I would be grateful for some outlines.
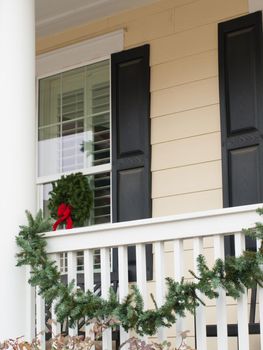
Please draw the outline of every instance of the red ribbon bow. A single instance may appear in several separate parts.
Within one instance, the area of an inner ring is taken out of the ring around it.
[[[57,229],[58,225],[64,221],[66,221],[66,229],[71,229],[73,226],[73,222],[71,216],[71,206],[64,203],[63,203],[59,205],[58,210],[58,215],[59,219],[54,223],[53,227],[53,231],[55,231]]]

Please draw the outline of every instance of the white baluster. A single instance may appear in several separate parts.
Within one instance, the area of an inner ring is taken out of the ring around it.
[[[248,322],[248,302],[247,291],[245,290],[238,299],[237,304],[238,329],[238,336],[239,350],[249,350],[249,345]],[[243,252],[245,249],[245,239],[244,234],[240,233],[236,233],[235,236],[235,253],[236,257],[240,256]]]
[[[155,245],[155,268],[156,290],[156,298],[157,306],[159,307],[163,305],[165,300],[165,289],[164,268],[164,242],[156,242]],[[159,328],[158,331],[158,337],[159,341],[163,342],[166,338],[166,333],[164,328]]]
[[[196,309],[196,332],[197,346],[197,350],[206,350],[207,348],[206,335],[206,326],[205,313],[205,309],[204,307],[201,303]],[[193,244],[194,246],[193,250],[193,254],[195,270],[196,275],[198,275],[197,262],[197,257],[201,254],[203,253],[203,239],[201,238],[194,238]],[[197,294],[202,300],[202,296],[201,293],[197,292]]]
[[[122,247],[118,247],[118,260],[119,280],[119,297],[121,303],[126,296],[127,296],[128,292],[128,262],[127,247],[125,246],[120,246]],[[129,334],[121,327],[120,328],[120,343],[122,344],[129,338]],[[125,348],[127,348],[126,345]]]
[[[218,350],[225,349],[223,350],[228,350],[227,326],[227,316],[226,299],[226,295],[225,291],[221,288],[219,288],[218,291],[219,296],[216,300],[216,304],[217,326],[217,346]],[[214,236],[214,256],[215,260],[218,259],[224,259],[224,236],[222,235],[218,235]]]
[[[147,309],[148,302],[147,297],[147,284],[146,263],[146,251],[145,244],[137,244],[136,247],[136,273],[137,287],[139,290],[143,299],[144,305],[144,309]],[[145,334],[145,336],[143,336],[143,340],[147,343],[148,342],[148,338]]]
[[[142,296],[144,304],[144,308],[147,309],[147,302],[148,304],[147,295],[147,288],[146,261],[146,257],[145,244],[137,244],[136,247],[136,272],[137,286]]]
[[[55,300],[52,304],[51,309],[52,328],[52,336],[55,336],[61,333],[61,326],[59,322],[58,323],[57,318],[55,312],[55,308],[56,302]],[[51,260],[55,261],[55,263],[59,270],[60,272],[60,254],[53,254],[50,256]]]
[[[91,249],[84,251],[84,284],[85,291],[91,290],[89,291],[94,292],[94,251]],[[91,331],[92,329],[92,325],[88,324],[85,327],[85,336],[93,339],[94,337],[94,333],[93,335]]]
[[[174,240],[174,275],[175,281],[180,282],[184,274],[184,259],[183,240]],[[176,345],[179,346],[181,341],[180,337],[178,337],[180,333],[186,330],[185,322],[185,318],[183,317],[178,317],[177,321],[176,322],[176,334],[177,338],[176,341]]]
[[[69,252],[67,253],[68,269],[68,283],[70,283],[73,279],[74,281],[75,287],[77,287],[77,265],[76,252]],[[76,336],[78,333],[78,327],[77,325],[73,327],[69,327],[69,329],[68,331],[70,336]]]
[[[46,346],[45,345],[45,302],[43,298],[39,295],[38,294],[38,289],[37,287],[36,294],[36,333],[40,342],[41,350],[45,350]]]
[[[110,256],[110,252],[108,248],[102,248],[101,251],[101,294],[104,299],[108,299],[108,296],[111,283],[111,279]],[[111,328],[104,330],[102,338],[103,348],[103,350],[111,350],[112,348],[112,332]]]

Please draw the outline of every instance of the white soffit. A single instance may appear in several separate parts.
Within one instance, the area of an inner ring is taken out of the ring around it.
[[[160,0],[35,0],[36,6],[36,33],[39,37],[53,34],[54,33],[63,31],[71,27],[79,26],[85,23],[91,22],[106,17],[111,16],[119,12],[147,5],[158,1]]]

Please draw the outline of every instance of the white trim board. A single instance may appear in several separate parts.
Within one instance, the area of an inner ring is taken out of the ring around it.
[[[56,232],[47,232],[44,236],[47,240],[47,249],[48,253],[54,253],[90,249],[109,248],[119,246],[132,245],[166,241],[172,241],[176,239],[185,239],[198,238],[216,235],[226,235],[240,232],[244,228],[254,227],[256,221],[261,221],[255,209],[262,207],[262,203],[250,205],[220,209],[171,216],[137,220],[124,222],[104,224],[87,227],[75,228],[68,230],[60,230]]]
[[[124,46],[124,30],[119,30],[113,32],[72,45],[43,54],[38,56],[36,60],[36,73],[38,78],[49,75],[55,74],[59,72],[74,68],[78,66],[89,64],[93,61],[100,60],[103,58],[109,58],[110,55],[115,52],[122,51]]]

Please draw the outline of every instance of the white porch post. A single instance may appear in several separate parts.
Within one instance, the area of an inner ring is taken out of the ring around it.
[[[34,0],[0,0],[0,111],[1,115],[0,144],[0,159],[1,163],[0,178],[0,213],[1,217],[0,240],[0,341],[9,337],[26,336],[30,333],[27,320],[29,309],[27,294],[26,290],[25,269],[15,267],[16,262],[15,255],[17,250],[15,242],[15,237],[19,230],[18,225],[25,223],[25,208],[35,213],[36,194],[35,185],[35,48],[35,33]]]

